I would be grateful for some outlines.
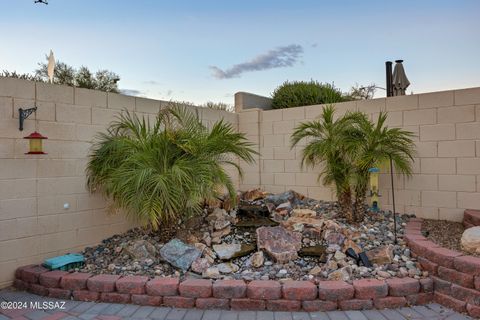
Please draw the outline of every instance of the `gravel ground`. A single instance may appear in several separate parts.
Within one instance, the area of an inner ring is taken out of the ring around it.
[[[424,219],[422,226],[422,230],[425,236],[434,242],[444,247],[454,250],[459,251],[463,251],[461,247],[461,239],[464,229],[462,223],[443,220],[434,220]],[[468,255],[472,255],[469,252]]]

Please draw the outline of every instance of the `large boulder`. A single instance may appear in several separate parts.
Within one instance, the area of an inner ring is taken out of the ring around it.
[[[178,239],[173,239],[163,246],[160,251],[160,254],[164,260],[165,260],[175,267],[187,271],[195,260],[201,256],[202,252],[195,247],[187,244]]]
[[[126,253],[134,259],[139,260],[151,259],[155,259],[156,251],[156,249],[154,245],[149,242],[145,240],[137,240],[128,244],[124,249]]]
[[[257,238],[257,245],[259,250],[263,249],[269,255],[276,261],[279,263],[285,263],[295,259],[299,256],[297,253],[301,248],[302,235],[299,233],[290,231],[280,226],[275,227],[261,227],[256,230]]]
[[[480,226],[477,226],[466,229],[462,235],[461,240],[461,245],[463,250],[469,253],[480,253]]]

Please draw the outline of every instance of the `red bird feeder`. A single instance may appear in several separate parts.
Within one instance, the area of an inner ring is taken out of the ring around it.
[[[45,154],[47,153],[43,152],[42,140],[44,139],[48,139],[48,138],[35,131],[28,136],[24,137],[24,139],[29,139],[29,146],[30,150],[25,154]]]

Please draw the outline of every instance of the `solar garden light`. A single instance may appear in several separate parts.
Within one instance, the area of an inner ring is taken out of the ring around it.
[[[379,189],[379,168],[373,167],[368,170],[370,174],[370,189],[371,205],[370,210],[376,212],[380,211],[379,210],[379,196],[380,198]]]

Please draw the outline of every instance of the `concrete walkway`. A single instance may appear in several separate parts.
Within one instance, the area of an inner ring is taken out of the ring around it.
[[[452,320],[473,319],[462,314],[456,313],[438,304],[431,304],[424,306],[416,306],[408,308],[360,311],[347,311],[315,312],[309,313],[303,312],[237,311],[186,309],[179,309],[160,307],[137,306],[137,305],[69,301],[40,297],[29,293],[7,290],[0,291],[0,320],[9,319],[28,319],[32,320],[43,319],[64,319],[68,320],[79,319],[88,320],[92,319],[107,320],[132,319],[177,320],[283,320],[404,320],[422,320],[430,319],[441,320]],[[20,309],[10,310],[5,309],[6,302],[17,303],[21,301],[22,305]],[[39,302],[37,306],[33,305],[34,309],[29,308],[31,302]],[[39,306],[46,307],[40,311]]]

